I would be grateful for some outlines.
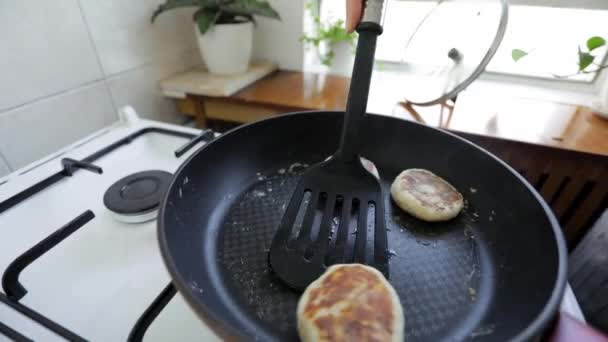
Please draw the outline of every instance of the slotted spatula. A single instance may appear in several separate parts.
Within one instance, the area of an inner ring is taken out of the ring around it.
[[[363,19],[357,30],[359,36],[346,111],[339,148],[329,160],[312,166],[303,175],[287,207],[278,230],[274,237],[269,253],[269,263],[275,274],[289,286],[298,290],[303,290],[323,273],[328,266],[338,263],[363,263],[375,267],[388,277],[388,253],[382,189],[378,180],[363,167],[359,155],[359,137],[366,108],[373,66],[377,36],[381,34],[382,0],[368,0],[365,4]]]

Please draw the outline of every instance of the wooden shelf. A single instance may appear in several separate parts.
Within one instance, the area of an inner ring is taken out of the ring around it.
[[[344,110],[347,100],[350,79],[345,77],[323,74],[280,71],[274,73],[233,95],[230,100],[251,104],[267,105],[298,110]]]
[[[174,98],[183,99],[190,95],[222,97],[227,97],[232,95],[247,86],[253,83],[276,70],[278,66],[273,63],[261,61],[252,63],[247,71],[238,74],[228,75],[219,75],[213,74],[202,68],[198,67],[170,77],[161,82],[161,88],[165,96]]]
[[[464,92],[459,96],[453,112],[448,121],[444,116],[442,123],[439,106],[427,107],[424,111],[418,110],[422,118],[427,124],[457,132],[520,142],[581,152],[608,156],[608,121],[599,117],[586,108],[572,105],[536,100],[512,97],[499,97],[489,98],[473,92]],[[405,116],[411,116],[407,111],[402,109],[400,115]]]

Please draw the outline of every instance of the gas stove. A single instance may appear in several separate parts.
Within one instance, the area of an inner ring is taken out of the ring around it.
[[[164,266],[157,243],[155,214],[158,204],[158,196],[170,176],[193,151],[215,136],[212,132],[140,119],[131,107],[121,109],[119,122],[18,171],[0,180],[0,273],[3,279],[0,294],[0,340],[140,341],[195,340],[213,341],[219,339],[197,316],[171,284],[171,279]],[[579,319],[583,318],[575,298],[568,286],[561,309]],[[136,199],[137,205],[121,205],[120,198]]]
[[[137,223],[122,222],[104,203],[104,194],[118,181],[136,173],[152,170],[172,174],[194,149],[213,137],[209,132],[139,119],[131,108],[123,108],[120,122],[0,180],[0,226],[5,237],[0,240],[0,271],[3,275],[0,297],[0,333],[0,341],[6,336],[13,339],[117,341],[145,339],[162,341],[173,340],[218,340],[169,284],[170,278],[162,262],[156,239],[156,223],[152,206]],[[144,195],[155,190],[156,184],[145,177],[140,184],[144,191],[139,194],[123,191],[129,197]]]

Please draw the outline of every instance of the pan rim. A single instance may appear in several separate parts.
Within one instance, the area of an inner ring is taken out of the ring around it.
[[[157,237],[162,258],[167,269],[172,278],[172,282],[195,312],[204,322],[207,326],[220,336],[230,336],[245,339],[249,337],[229,324],[206,305],[189,288],[186,281],[177,271],[177,266],[169,250],[165,226],[165,210],[167,206],[170,189],[173,189],[178,177],[196,156],[204,150],[222,140],[223,136],[228,136],[238,131],[267,121],[280,119],[289,116],[317,114],[323,113],[327,115],[343,115],[345,111],[300,111],[287,113],[246,124],[233,128],[219,137],[204,145],[189,156],[179,167],[175,172],[168,188],[163,197],[159,210],[157,224]],[[526,327],[510,340],[514,341],[528,341],[540,335],[551,322],[555,316],[561,303],[567,285],[567,251],[565,239],[560,225],[553,212],[545,201],[529,182],[509,165],[490,152],[472,142],[449,131],[409,121],[408,124],[413,124],[421,128],[440,131],[473,147],[489,156],[513,174],[527,189],[541,206],[551,225],[557,247],[558,259],[558,267],[556,280],[551,295],[540,312]],[[380,117],[385,120],[405,120],[378,114],[367,113],[367,115]]]

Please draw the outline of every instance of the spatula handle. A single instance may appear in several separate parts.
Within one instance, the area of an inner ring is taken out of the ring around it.
[[[371,79],[373,68],[377,37],[382,33],[382,27],[380,23],[382,16],[382,0],[368,0],[365,5],[362,21],[357,28],[359,36],[358,41],[345,116],[339,150],[335,153],[335,158],[339,158],[347,161],[353,161],[358,160],[361,125],[365,114],[366,110]]]
[[[368,22],[377,24],[382,25],[382,21],[383,9],[385,0],[366,0],[362,3],[364,3],[364,7],[363,14],[361,22],[363,23]]]

